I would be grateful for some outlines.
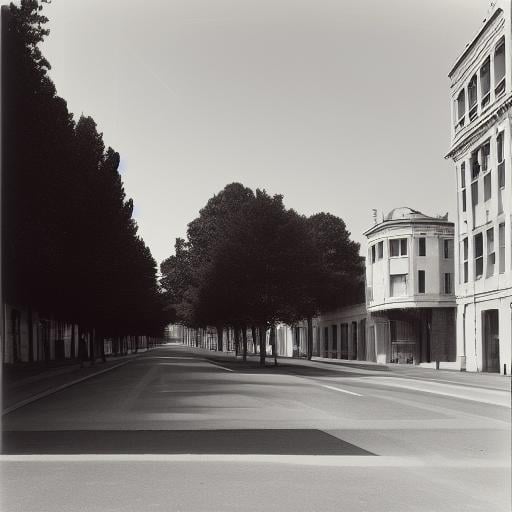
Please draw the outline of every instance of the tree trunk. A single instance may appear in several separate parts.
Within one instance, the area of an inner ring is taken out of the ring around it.
[[[242,334],[243,354],[243,361],[246,361],[247,359],[247,328],[244,326],[242,330]]]
[[[106,361],[105,348],[104,346],[105,340],[103,335],[101,335],[99,340],[100,344],[100,351],[102,362],[105,363]]]
[[[71,327],[71,333],[70,352],[70,357],[71,359],[75,359],[76,354],[75,349],[75,326],[72,322]]]
[[[271,326],[270,335],[270,341],[272,349],[272,353],[274,358],[274,365],[276,366],[278,365],[277,358],[277,350],[276,341],[277,343],[276,336],[276,329],[274,325]]]
[[[312,359],[313,345],[313,330],[312,317],[308,317],[307,320],[307,359],[310,360]]]
[[[255,326],[251,326],[252,339],[253,345],[253,351],[255,355],[257,352],[257,339],[256,328]]]
[[[92,332],[89,332],[90,348],[90,356],[91,366],[95,364],[95,331],[93,328]]]
[[[216,326],[217,332],[217,350],[222,352],[223,350],[223,334],[224,326],[220,324]]]
[[[138,353],[139,343],[139,335],[136,335],[135,338],[135,353]]]
[[[237,357],[239,352],[240,338],[240,330],[237,326],[236,328],[235,326],[234,331],[235,357]]]
[[[260,366],[265,366],[266,350],[266,327],[264,326],[260,326],[259,330],[260,352]]]

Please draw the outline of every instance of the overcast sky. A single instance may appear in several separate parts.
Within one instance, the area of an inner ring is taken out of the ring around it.
[[[287,206],[307,215],[326,210],[344,219],[355,240],[364,245],[363,231],[372,225],[372,208],[384,213],[397,206],[409,206],[431,215],[448,212],[454,220],[455,205],[454,170],[444,158],[450,143],[449,69],[486,16],[490,0],[292,0],[55,0],[44,8],[51,33],[42,49],[52,65],[51,76],[74,115],[87,114],[95,119],[106,143],[120,153],[126,193],[135,200],[135,215],[141,234],[159,263],[173,252],[174,238],[185,235],[187,225],[212,195],[233,181],[283,194]]]

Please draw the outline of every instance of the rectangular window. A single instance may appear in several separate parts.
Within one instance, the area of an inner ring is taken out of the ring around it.
[[[421,256],[426,256],[426,238],[424,237],[422,237],[418,239],[418,255]]]
[[[451,273],[444,273],[444,293],[447,294],[451,294],[452,292],[452,277]]]
[[[418,273],[418,293],[425,293],[425,271],[423,270],[419,270]]]
[[[379,260],[383,258],[383,241],[379,241],[381,242],[378,242],[378,258]]]
[[[496,98],[505,92],[505,43],[504,38],[498,43],[495,51],[494,60],[494,74],[495,94]]]
[[[479,176],[480,170],[480,165],[478,157],[478,149],[471,154],[471,174],[472,180],[474,180]]]
[[[461,187],[463,190],[466,186],[465,165],[465,162],[464,161],[461,165],[460,169],[460,173]]]
[[[486,142],[480,149],[480,159],[481,167],[483,172],[487,172],[490,168],[490,142]]]
[[[468,238],[464,238],[463,241],[462,245],[463,265],[463,282],[466,283],[468,282]]]
[[[401,239],[400,240],[400,246],[401,256],[403,256],[407,255],[407,239],[405,238]]]
[[[399,239],[391,239],[389,242],[389,252],[391,257],[406,256],[407,254],[407,238],[403,238]]]
[[[443,242],[443,254],[445,259],[453,258],[453,240],[451,239],[444,239]]]
[[[478,181],[474,181],[471,185],[471,195],[472,205],[475,206],[478,204]]]
[[[324,330],[324,351],[326,356],[327,356],[329,340],[329,332],[328,327],[325,327]]]
[[[392,297],[401,297],[407,295],[407,274],[401,274],[397,275],[390,275],[390,292]]]
[[[499,248],[499,273],[502,274],[505,272],[505,224],[501,223],[498,228]]]
[[[477,104],[477,76],[475,73],[471,79],[468,85],[468,92],[469,114],[470,120],[474,120],[476,118],[478,105]]]
[[[494,239],[494,228],[491,228],[486,231],[487,251],[487,266],[486,277],[490,277],[490,276],[494,275],[495,258]]]
[[[459,94],[457,98],[456,105],[457,120],[456,124],[458,128],[464,126],[465,122],[465,91],[466,90],[462,89]]]
[[[497,137],[497,156],[498,168],[497,166],[498,172],[498,184],[499,188],[505,188],[505,172],[504,149],[504,143],[503,145],[504,136],[503,132],[500,132]]]
[[[492,172],[488,172],[484,177],[484,201],[487,201],[491,199],[492,193],[492,185],[491,180]]]
[[[376,259],[376,251],[375,246],[374,244],[371,248],[371,262],[374,263],[375,263]]]
[[[480,69],[480,77],[481,99],[481,104],[482,108],[486,107],[490,102],[490,57],[488,57]]]
[[[483,237],[482,232],[474,236],[474,259],[475,279],[481,277],[483,273]]]

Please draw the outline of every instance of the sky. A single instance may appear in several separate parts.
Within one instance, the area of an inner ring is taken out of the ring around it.
[[[94,117],[106,143],[121,154],[121,171],[127,195],[135,200],[134,214],[141,234],[158,264],[174,252],[175,237],[185,237],[187,225],[211,197],[232,181],[284,195],[285,206],[307,215],[323,211],[340,216],[365,253],[364,231],[373,225],[372,210],[377,208],[379,218],[395,207],[409,206],[430,215],[447,213],[453,221],[456,207],[455,176],[452,164],[444,159],[450,144],[450,107],[448,71],[486,17],[490,0],[144,0],[54,0],[43,8],[51,33],[41,48],[53,67],[49,75],[77,118],[82,114]]]

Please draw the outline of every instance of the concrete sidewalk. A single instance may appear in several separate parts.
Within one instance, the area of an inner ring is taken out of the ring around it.
[[[2,368],[2,416],[22,406],[78,383],[115,368],[126,364],[135,358],[144,354],[148,351],[144,349],[137,352],[122,356],[107,356],[105,363],[99,359],[92,365],[86,360],[82,369],[78,361],[52,361],[49,366],[39,364],[9,367]]]

